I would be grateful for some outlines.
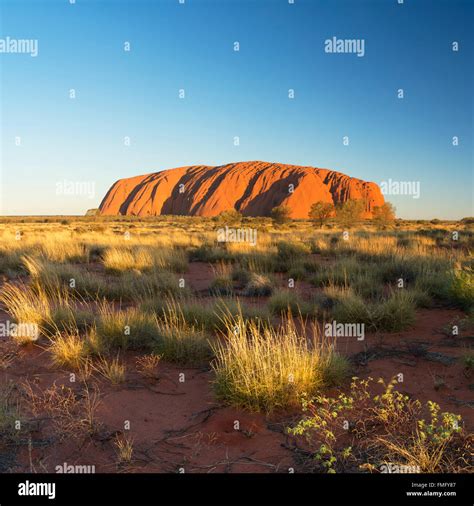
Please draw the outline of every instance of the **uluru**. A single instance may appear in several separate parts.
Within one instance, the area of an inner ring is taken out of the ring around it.
[[[322,168],[256,161],[231,163],[218,166],[197,165],[175,168],[119,180],[112,185],[100,205],[100,215],[132,215],[136,216],[181,215],[212,217],[224,211],[234,209],[246,216],[268,216],[274,207],[282,205],[290,208],[292,218],[307,219],[311,205],[317,201],[329,202],[338,205],[352,199],[365,201],[365,217],[370,218],[374,208],[384,203],[384,198],[377,184],[352,177],[342,173]]]

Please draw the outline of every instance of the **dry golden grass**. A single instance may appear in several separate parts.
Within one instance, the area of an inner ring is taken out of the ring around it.
[[[98,363],[94,366],[97,371],[105,378],[109,380],[113,385],[119,385],[125,381],[126,373],[126,368],[124,363],[120,359],[119,354],[115,358],[111,359],[101,358]]]
[[[161,357],[160,355],[152,354],[147,354],[142,356],[141,356],[136,359],[136,368],[139,373],[145,377],[151,379],[158,379],[158,372],[157,372]]]
[[[72,369],[80,369],[87,355],[87,348],[84,340],[77,331],[76,332],[64,333],[59,333],[51,338],[51,343],[49,350],[53,357],[53,362],[57,365],[62,366],[66,366]]]
[[[98,430],[100,424],[96,417],[96,413],[101,401],[99,392],[95,387],[91,388],[85,381],[80,396],[71,388],[56,383],[42,392],[28,382],[25,382],[22,386],[26,404],[25,409],[35,417],[48,415],[53,422],[57,433],[61,439],[71,438],[79,439],[90,436]]]
[[[269,325],[246,321],[240,313],[236,318],[229,315],[224,317],[226,326],[226,341],[216,341],[213,347],[216,357],[212,364],[216,376],[215,387],[218,397],[233,405],[244,407],[253,410],[271,411],[277,408],[287,408],[297,404],[301,395],[305,393],[313,393],[327,384],[327,378],[342,380],[348,368],[346,362],[335,354],[333,346],[321,337],[317,328],[313,327],[313,339],[298,330],[293,318],[289,315],[284,326],[275,329]]]
[[[27,329],[31,326],[36,326],[39,330],[51,316],[51,310],[50,301],[46,292],[40,287],[36,290],[29,286],[22,283],[13,284],[9,283],[3,285],[0,295],[0,300],[7,308],[9,312],[15,319],[18,324],[25,324]],[[30,332],[20,333],[13,338],[20,344],[23,344],[37,340],[39,334]]]
[[[119,465],[128,464],[132,463],[133,451],[134,451],[133,444],[133,437],[126,435],[117,435],[114,441],[114,445]]]
[[[124,248],[111,248],[106,250],[103,262],[106,269],[110,271],[120,273],[131,270],[144,271],[153,269],[154,264],[154,260],[151,252],[143,248],[139,248],[135,250]]]

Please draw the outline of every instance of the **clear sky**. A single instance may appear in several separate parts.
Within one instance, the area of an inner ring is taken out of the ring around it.
[[[473,215],[474,91],[474,1],[463,0],[361,0],[251,0],[143,0],[77,0],[71,5],[69,0],[0,0],[0,39],[37,39],[38,55],[0,53],[1,115],[1,214],[82,214],[89,208],[97,207],[109,187],[117,179],[185,165],[200,164],[216,165],[235,161],[260,160],[324,167],[378,183],[389,180],[420,183],[420,197],[386,195],[395,204],[399,217],[456,219]],[[364,55],[326,53],[325,40],[334,38],[364,40]],[[453,51],[452,41],[459,42],[459,51]],[[404,99],[398,98],[398,89],[404,89]],[[459,137],[459,146],[453,146],[453,136]],[[234,42],[240,42],[240,51],[234,51]],[[185,98],[179,98],[179,89],[185,89]],[[234,146],[234,137],[240,137],[240,146]],[[130,137],[130,146],[124,145],[124,137]],[[349,145],[343,145],[344,135],[349,137]],[[289,98],[288,90],[294,89],[294,99]]]

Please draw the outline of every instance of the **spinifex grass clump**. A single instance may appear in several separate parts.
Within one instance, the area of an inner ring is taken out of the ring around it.
[[[102,295],[107,287],[106,283],[100,278],[86,271],[75,265],[58,263],[53,263],[46,260],[30,256],[25,256],[22,260],[31,278],[31,286],[39,292],[43,290],[51,296],[56,296],[57,293],[65,293],[66,290],[70,295],[94,300],[98,295]]]
[[[129,248],[112,248],[105,251],[103,261],[104,266],[107,271],[113,273],[120,273],[133,270],[142,271],[150,271],[153,267],[154,263],[152,254],[148,249],[140,248],[133,249]]]
[[[269,277],[262,274],[255,273],[251,273],[248,282],[245,287],[243,295],[253,297],[270,296],[273,290],[272,280]]]
[[[233,291],[232,269],[230,264],[227,264],[222,262],[213,267],[214,277],[211,283],[210,287],[210,291],[212,295],[219,296],[228,296],[232,295]]]
[[[290,310],[292,314],[300,314],[303,316],[308,316],[313,313],[313,309],[310,303],[306,301],[294,290],[284,290],[282,289],[275,292],[268,301],[268,307],[271,312],[276,315],[286,314]]]
[[[14,318],[19,329],[24,331],[17,332],[12,337],[20,344],[35,341],[38,337],[43,326],[49,319],[51,315],[51,307],[46,291],[40,288],[37,291],[22,283],[12,284],[8,283],[2,287],[0,295],[0,300],[6,307],[8,311]],[[37,330],[32,332],[32,328]]]
[[[50,338],[51,344],[49,351],[52,353],[53,361],[57,366],[66,366],[75,369],[79,369],[86,357],[88,353],[85,340],[76,332],[61,332],[63,333],[58,333]]]
[[[216,357],[212,364],[215,375],[215,389],[217,396],[229,404],[257,411],[271,411],[278,408],[287,408],[298,404],[299,396],[305,392],[313,393],[330,381],[340,382],[347,370],[347,365],[343,359],[335,354],[333,347],[318,337],[311,339],[303,333],[298,332],[294,319],[289,315],[284,325],[276,329],[265,323],[245,320],[240,313],[237,317],[225,316],[226,329],[225,334],[226,339],[215,342],[213,348]],[[317,329],[313,328],[313,336],[318,336]]]
[[[349,290],[342,294],[337,301],[333,314],[335,320],[341,323],[360,323],[366,325],[368,330],[373,331],[380,331],[395,332],[403,330],[410,327],[415,321],[415,304],[413,296],[408,290],[400,289],[390,295],[387,299],[383,299],[376,302],[368,303],[358,295]]]
[[[93,310],[87,306],[82,306],[78,301],[74,302],[74,298],[70,297],[67,301],[54,306],[51,310],[51,321],[46,323],[46,330],[48,331],[77,329],[81,330],[85,330],[93,326],[96,316]]]
[[[84,244],[79,242],[66,239],[50,239],[46,238],[41,244],[42,256],[49,261],[56,263],[63,263],[67,262],[76,263],[88,262],[88,251]]]
[[[183,250],[160,247],[156,248],[145,247],[128,248],[122,247],[111,248],[105,251],[103,261],[104,266],[107,271],[116,274],[120,274],[128,271],[147,272],[154,270],[169,270],[175,272],[183,272],[187,270],[187,259],[186,254]]]
[[[96,370],[105,378],[109,380],[113,385],[117,385],[125,381],[126,373],[126,368],[123,362],[122,363],[118,354],[117,356],[112,359],[107,360],[107,359],[102,357],[95,366]]]
[[[21,259],[22,254],[22,250],[16,249],[7,248],[0,244],[0,274],[8,274],[12,276],[12,277],[18,273],[22,270],[23,266]]]
[[[148,349],[153,346],[157,333],[156,319],[152,315],[135,308],[130,308],[125,310],[117,309],[111,303],[104,302],[100,305],[99,312],[99,317],[97,321],[95,330],[90,337],[90,343],[94,352],[101,354],[118,348],[127,349]]]
[[[156,337],[154,340],[153,351],[161,356],[164,360],[168,360],[179,363],[200,365],[208,362],[212,355],[209,338],[202,330],[187,322],[178,303],[171,301],[167,305],[163,312],[156,321]]]

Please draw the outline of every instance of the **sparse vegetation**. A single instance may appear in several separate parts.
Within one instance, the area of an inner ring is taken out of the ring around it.
[[[114,445],[116,452],[119,465],[129,464],[132,462],[133,452],[133,439],[129,436],[117,436],[114,441]]]
[[[96,369],[102,376],[110,381],[114,385],[122,384],[125,380],[126,370],[124,363],[120,360],[119,354],[115,358],[111,359],[101,358],[96,365]]]
[[[136,359],[136,365],[137,371],[145,377],[151,379],[157,379],[158,375],[157,371],[159,363],[161,359],[161,355],[151,354],[140,356],[140,357]]]
[[[378,354],[365,343],[379,342],[383,353],[392,354],[385,332],[402,332],[400,349],[392,350],[396,361],[422,367],[425,359],[446,360],[442,353],[429,353],[429,337],[419,347],[410,341],[434,314],[444,315],[433,334],[433,346],[440,337],[450,346],[460,372],[455,376],[437,370],[427,375],[426,392],[445,394],[454,382],[470,385],[473,363],[469,339],[473,328],[472,224],[392,221],[388,208],[376,211],[373,222],[362,222],[361,202],[356,209],[342,209],[334,216],[293,221],[283,212],[283,218],[249,218],[232,212],[210,219],[164,216],[151,219],[90,217],[7,220],[0,234],[0,322],[7,328],[0,355],[0,366],[5,375],[15,374],[15,366],[34,349],[47,359],[48,376],[71,378],[67,386],[35,380],[0,401],[0,444],[9,444],[19,431],[11,431],[12,416],[25,418],[60,439],[96,437],[101,426],[96,414],[101,389],[117,397],[133,388],[158,396],[184,396],[176,381],[178,371],[202,385],[214,384],[214,394],[206,393],[208,402],[261,412],[298,412],[303,401],[308,416],[292,428],[306,438],[313,458],[303,465],[315,471],[380,472],[383,465],[414,466],[428,472],[464,471],[468,465],[468,438],[461,420],[447,408],[415,401],[404,393],[396,393],[395,384],[379,385],[359,379],[350,390],[347,377],[354,361],[359,368]],[[370,339],[357,345],[347,339],[322,336],[327,322],[345,325],[364,324]],[[259,232],[256,244],[216,241],[216,229],[224,224],[253,228]],[[140,462],[141,448],[134,450],[132,434],[129,439],[119,435],[114,446],[119,466]],[[464,399],[455,397],[452,402],[463,407]],[[25,324],[12,332],[10,324]]]
[[[388,466],[398,469],[408,468],[410,472],[430,473],[467,471],[469,467],[469,455],[472,450],[472,443],[463,429],[461,417],[449,412],[441,413],[439,405],[431,401],[427,401],[428,421],[423,416],[423,407],[420,401],[410,398],[396,389],[396,378],[387,384],[383,380],[379,380],[383,387],[382,393],[374,396],[369,391],[373,380],[353,378],[349,394],[340,393],[337,397],[317,396],[310,400],[302,397],[303,411],[308,414],[288,431],[292,435],[305,437],[313,449],[314,466],[323,471],[332,473],[357,468],[374,472],[393,472]],[[365,461],[361,463],[361,456]]]

